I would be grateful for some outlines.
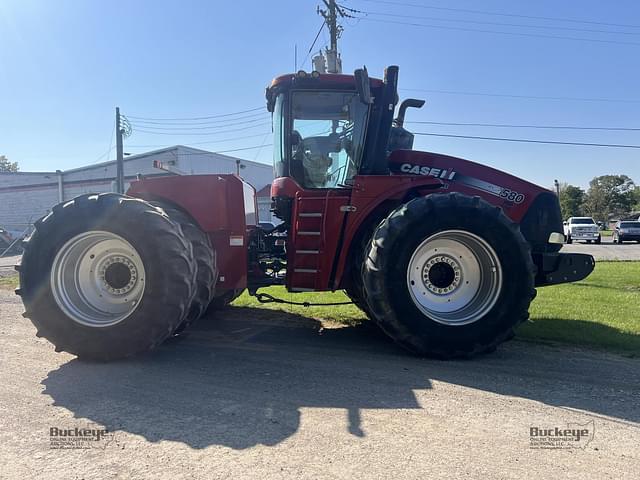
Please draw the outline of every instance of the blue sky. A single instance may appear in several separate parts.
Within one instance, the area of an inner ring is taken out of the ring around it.
[[[0,8],[0,153],[20,163],[22,171],[66,169],[102,160],[110,146],[115,105],[126,115],[148,117],[183,117],[208,116],[264,106],[264,88],[273,76],[294,70],[294,44],[301,63],[322,21],[315,11],[319,2],[302,0],[216,2],[212,1],[116,0],[2,0]],[[640,128],[640,3],[629,0],[606,2],[586,0],[528,2],[444,0],[342,0],[344,5],[357,10],[407,16],[392,17],[370,14],[366,20],[345,20],[341,46],[345,73],[365,64],[372,76],[380,76],[386,64],[400,65],[400,95],[427,99],[424,109],[409,111],[408,120],[447,122],[625,127]],[[640,150],[506,143],[453,138],[419,137],[414,147],[475,160],[513,173],[549,187],[555,178],[584,187],[596,175],[625,172],[640,183]],[[640,144],[640,132],[546,130],[407,124],[410,129],[421,132],[598,143]],[[153,149],[142,145],[165,145],[216,142],[197,146],[216,151],[270,144],[269,129],[256,114],[254,128],[225,135],[157,135],[136,131],[125,142],[126,152],[137,153]],[[577,23],[394,5],[393,1],[445,8],[470,9],[529,16],[566,18],[600,23]],[[450,27],[472,30],[484,30],[615,41],[610,43],[454,30]],[[241,158],[270,162],[271,150],[267,147],[234,153]],[[566,98],[559,100],[452,94],[444,91]],[[375,19],[428,24],[430,28],[379,22]],[[512,27],[493,23],[532,25],[545,28]],[[324,30],[316,48],[329,40]],[[619,101],[587,101],[568,98],[607,99]],[[581,30],[601,30],[623,32],[615,34]],[[226,141],[246,134],[249,139]],[[631,25],[617,28],[603,23]]]

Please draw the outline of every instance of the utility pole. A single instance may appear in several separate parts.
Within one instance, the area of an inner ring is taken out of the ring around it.
[[[325,1],[324,2],[327,6],[329,8],[328,15],[323,15],[325,19],[330,32],[330,51],[337,52],[338,49],[337,42],[339,34],[338,29],[336,11],[336,7],[335,0],[329,0],[329,2]]]
[[[116,174],[116,193],[124,194],[124,169],[123,156],[124,158],[123,149],[123,135],[124,131],[122,127],[121,118],[119,107],[116,107],[116,122],[115,126],[116,134],[116,165],[117,169]]]
[[[556,178],[554,181],[554,184],[557,196],[559,197],[560,195],[560,185],[558,180]]]
[[[241,169],[245,169],[246,167],[245,165],[241,163],[241,159],[236,159],[236,172],[239,177]]]
[[[337,42],[342,33],[343,29],[337,22],[338,14],[340,17],[351,16],[347,14],[337,5],[335,0],[323,0],[323,2],[326,6],[327,10],[318,9],[318,13],[322,15],[329,30],[330,36],[330,47],[326,52],[327,61],[328,67],[327,71],[330,73],[342,73],[342,62],[338,50],[338,46]]]

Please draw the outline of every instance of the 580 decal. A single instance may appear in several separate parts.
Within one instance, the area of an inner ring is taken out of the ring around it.
[[[516,191],[504,188],[502,188],[500,192],[499,196],[517,204],[522,203],[525,199],[525,195]]]

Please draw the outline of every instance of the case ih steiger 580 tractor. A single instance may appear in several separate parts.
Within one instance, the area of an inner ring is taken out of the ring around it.
[[[463,357],[491,350],[514,335],[514,329],[526,320],[536,287],[580,280],[594,269],[592,256],[560,253],[563,228],[558,201],[551,192],[513,176],[479,164],[441,154],[412,151],[413,135],[402,127],[407,107],[421,107],[424,101],[407,99],[396,109],[398,67],[388,67],[383,80],[369,79],[364,68],[351,75],[299,73],[277,77],[267,89],[267,108],[273,115],[275,179],[271,188],[274,214],[284,222],[269,232],[258,226],[254,188],[235,175],[171,176],[135,181],[125,195],[111,194],[84,195],[58,205],[35,225],[19,268],[25,315],[59,351],[67,351],[82,358],[110,360],[150,350],[204,314],[229,302],[245,289],[254,296],[261,287],[284,284],[290,292],[342,290],[387,334],[412,353],[441,358]]]

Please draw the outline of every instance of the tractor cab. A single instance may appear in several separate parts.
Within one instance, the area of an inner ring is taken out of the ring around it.
[[[365,69],[356,70],[355,75],[320,74],[316,71],[311,74],[301,71],[294,75],[287,75],[276,78],[267,90],[268,110],[273,113],[274,147],[274,172],[276,178],[290,177],[303,189],[347,188],[353,185],[354,177],[358,174],[388,174],[387,153],[394,149],[411,149],[414,137],[402,127],[402,118],[407,106],[422,106],[423,101],[410,100],[402,104],[394,126],[393,116],[397,99],[397,84],[398,68],[393,66],[386,69],[384,81],[377,79],[369,79]]]

